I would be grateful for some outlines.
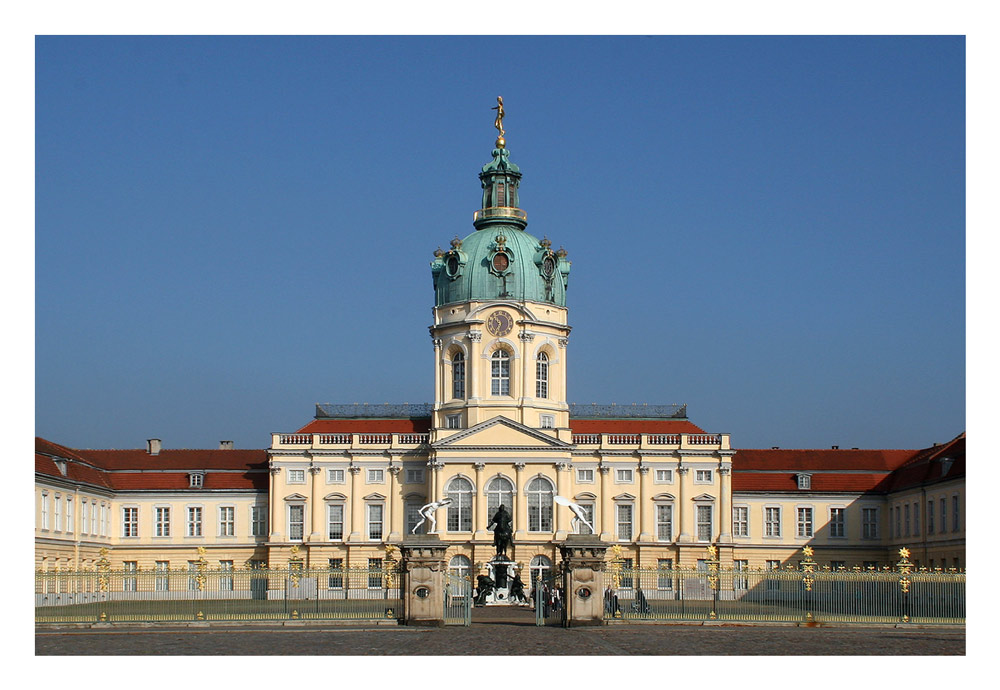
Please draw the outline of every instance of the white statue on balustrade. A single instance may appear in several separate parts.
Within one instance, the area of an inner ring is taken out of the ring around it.
[[[578,532],[578,527],[581,522],[590,528],[591,533],[595,533],[596,531],[588,518],[587,510],[582,506],[560,495],[555,495],[553,499],[555,503],[568,507],[574,513],[574,517],[571,522],[571,532]]]
[[[438,508],[445,507],[452,503],[452,499],[448,498],[444,498],[439,501],[429,503],[421,507],[418,512],[421,516],[421,520],[411,529],[411,534],[416,534],[418,529],[429,519],[431,523],[431,528],[427,534],[433,534],[437,532],[436,527],[436,520],[435,513]]]

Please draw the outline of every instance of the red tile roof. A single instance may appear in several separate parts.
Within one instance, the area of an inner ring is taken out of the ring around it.
[[[634,419],[585,419],[573,418],[569,421],[573,432],[579,434],[595,434],[599,433],[630,434],[646,433],[659,434],[675,434],[682,433],[705,434],[703,430],[688,420]]]
[[[116,450],[93,450],[71,449],[36,437],[36,472],[55,477],[63,477],[52,457],[66,458],[66,479],[121,491],[144,490],[200,490],[190,487],[189,473],[196,470],[205,472],[203,486],[205,490],[247,490],[268,491],[267,450],[221,450],[165,449],[155,456],[142,449]]]
[[[808,492],[883,492],[888,490],[892,473],[920,452],[912,450],[852,450],[831,449],[827,450],[791,449],[750,449],[737,451],[733,458],[732,490],[736,492],[771,491],[798,492],[797,474],[806,473],[811,474],[811,487]]]
[[[430,417],[422,418],[366,419],[315,419],[294,433],[429,433],[431,421]]]
[[[890,491],[897,491],[917,486],[933,484],[965,477],[965,432],[949,442],[926,449],[913,458],[893,474],[890,484]]]

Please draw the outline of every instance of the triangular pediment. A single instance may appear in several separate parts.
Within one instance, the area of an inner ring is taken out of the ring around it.
[[[502,416],[498,416],[459,432],[433,444],[434,449],[486,448],[495,449],[512,448],[523,448],[561,450],[572,449],[571,445],[536,429],[531,428]]]
[[[303,501],[307,500],[307,497],[299,493],[293,493],[288,495],[283,499],[286,501]]]
[[[703,493],[697,496],[696,496],[691,499],[692,501],[701,502],[712,502],[716,500],[715,497],[707,493]]]

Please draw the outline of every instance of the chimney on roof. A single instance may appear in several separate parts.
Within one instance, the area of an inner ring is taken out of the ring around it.
[[[162,441],[159,439],[147,439],[147,452],[151,455],[159,455],[162,445]]]
[[[831,448],[833,450],[837,450],[839,449],[839,445],[832,445]]]
[[[779,446],[772,446],[771,449],[779,449]]]
[[[234,450],[234,443],[231,439],[227,441],[220,441],[219,450]]]

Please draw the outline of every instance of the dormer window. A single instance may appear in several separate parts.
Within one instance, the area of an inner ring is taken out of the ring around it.
[[[53,459],[56,467],[62,476],[67,476],[67,461],[63,459]]]
[[[811,474],[805,474],[801,473],[796,475],[797,479],[797,488],[800,490],[811,490]]]
[[[189,488],[202,488],[204,483],[204,472],[195,472],[189,474]]]

